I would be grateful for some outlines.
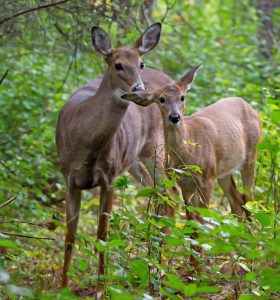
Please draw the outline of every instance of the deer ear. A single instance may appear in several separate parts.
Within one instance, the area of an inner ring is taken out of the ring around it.
[[[155,23],[146,29],[145,31],[138,39],[134,44],[134,48],[138,49],[138,50],[140,54],[141,55],[152,50],[157,44],[160,38],[161,30],[161,24],[159,23]]]
[[[97,26],[93,26],[91,29],[92,43],[96,50],[97,51],[102,54],[106,56],[112,53],[111,41],[109,35],[101,28]]]
[[[177,84],[182,87],[184,88],[185,92],[186,92],[191,89],[196,73],[201,66],[200,64],[192,69],[186,74],[185,74]]]
[[[120,97],[123,99],[133,102],[138,105],[143,106],[148,106],[155,102],[155,98],[153,94],[154,93],[151,93],[143,91],[144,92],[137,92],[124,94]]]

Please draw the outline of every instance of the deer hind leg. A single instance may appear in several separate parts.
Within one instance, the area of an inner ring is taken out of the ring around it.
[[[225,195],[228,199],[230,204],[232,214],[233,214],[237,215],[240,220],[243,216],[245,211],[243,207],[242,206],[246,203],[246,199],[243,194],[238,191],[233,177],[232,175],[228,175],[224,177],[219,179],[218,178],[218,182],[223,191]]]
[[[252,156],[250,160],[248,158],[242,167],[241,171],[240,169],[241,177],[245,191],[245,194],[248,199],[250,199],[252,195],[251,192],[252,192],[252,188],[254,181],[255,167],[257,151],[255,150],[252,154]]]
[[[67,231],[65,237],[65,245],[64,264],[63,268],[61,286],[66,287],[68,282],[67,273],[69,269],[71,263],[71,259],[75,238],[79,216],[80,211],[81,195],[81,189],[73,189],[67,188],[66,197],[66,225]]]
[[[135,161],[132,165],[128,171],[133,178],[137,181],[144,186],[152,185],[153,184],[153,180],[150,175],[147,169],[141,161]]]
[[[113,203],[114,195],[114,191],[106,186],[101,186],[100,208],[99,211],[99,221],[97,235],[97,239],[100,240],[106,241],[107,239],[108,230],[109,226],[109,218],[108,214],[111,212]],[[99,260],[98,275],[104,275],[105,273],[105,253],[103,252],[99,252]]]

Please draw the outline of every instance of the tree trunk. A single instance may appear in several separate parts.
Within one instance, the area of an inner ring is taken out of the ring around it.
[[[266,58],[271,58],[272,54],[273,38],[274,34],[272,18],[273,13],[274,9],[273,1],[269,0],[256,0],[256,4],[257,12],[259,19],[258,37],[259,43],[259,49],[261,54]]]

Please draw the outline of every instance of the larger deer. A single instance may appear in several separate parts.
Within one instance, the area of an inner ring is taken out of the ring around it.
[[[202,171],[201,175],[190,171],[191,176],[180,175],[178,182],[181,189],[186,206],[207,207],[216,178],[224,193],[229,200],[232,212],[241,218],[244,212],[243,206],[252,188],[256,158],[256,144],[260,143],[261,133],[261,125],[257,112],[241,98],[224,98],[194,114],[188,117],[184,117],[185,99],[185,94],[191,87],[195,75],[199,67],[196,67],[190,71],[177,83],[168,84],[157,90],[151,92],[145,91],[126,94],[121,97],[142,106],[148,106],[156,102],[159,106],[163,122],[167,162],[167,167],[171,168],[182,169],[187,165],[199,165]],[[237,189],[232,175],[236,170],[240,170],[243,183],[246,190],[245,194],[240,193]],[[195,218],[196,214],[191,214],[190,218]]]
[[[91,31],[93,44],[96,50],[104,56],[109,67],[104,76],[93,81],[75,92],[60,112],[57,125],[56,141],[61,169],[65,178],[67,187],[66,200],[66,220],[67,230],[65,238],[65,248],[64,263],[61,286],[67,286],[67,272],[70,265],[73,246],[80,212],[81,190],[93,188],[97,186],[101,186],[100,199],[99,220],[97,238],[105,241],[107,237],[108,225],[108,214],[112,211],[113,191],[110,186],[118,175],[129,169],[133,176],[144,184],[151,184],[152,178],[152,170],[149,174],[143,165],[152,159],[155,144],[163,145],[163,138],[161,131],[161,120],[157,106],[152,106],[148,109],[142,108],[121,98],[122,94],[133,91],[157,88],[172,81],[168,76],[158,71],[148,68],[144,68],[140,56],[154,48],[158,42],[161,30],[161,25],[157,23],[148,28],[136,42],[132,48],[124,47],[112,48],[110,38],[101,28],[94,26]],[[98,274],[102,275],[105,271],[104,253],[99,253],[99,261]],[[163,153],[157,156],[157,163],[163,167]]]

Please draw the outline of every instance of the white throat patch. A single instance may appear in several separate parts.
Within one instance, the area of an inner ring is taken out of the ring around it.
[[[122,106],[125,106],[123,105],[127,106],[129,105],[129,101],[128,101],[125,99],[121,98],[122,95],[126,93],[124,92],[120,89],[117,89],[113,91],[113,97],[116,102]]]

